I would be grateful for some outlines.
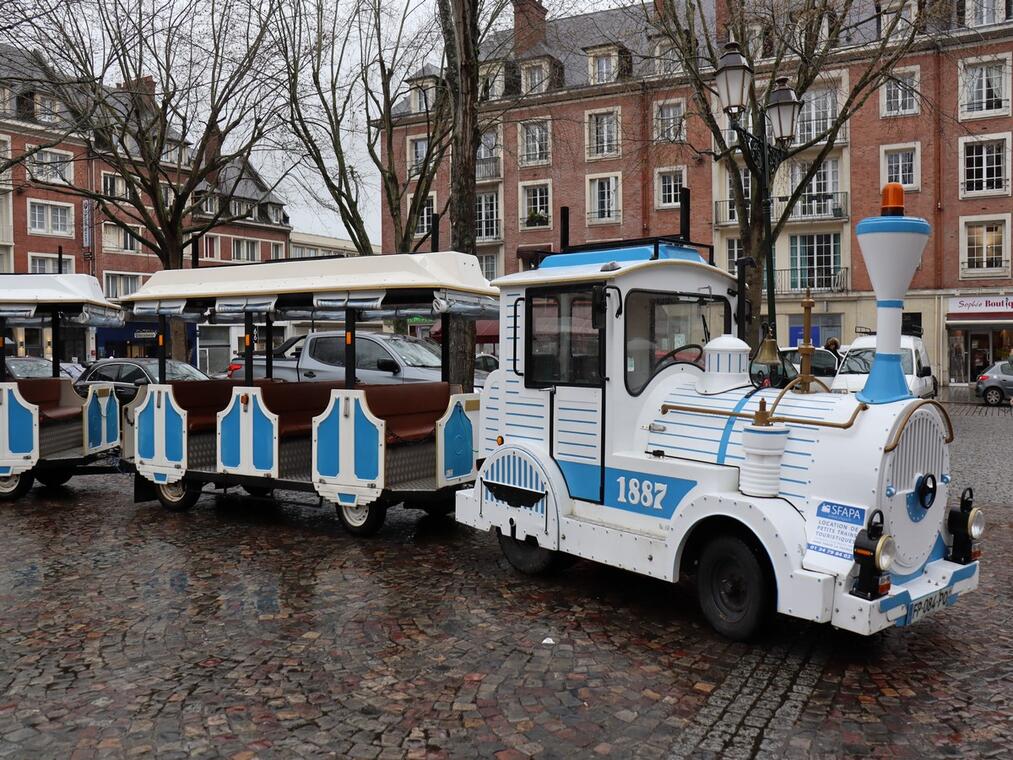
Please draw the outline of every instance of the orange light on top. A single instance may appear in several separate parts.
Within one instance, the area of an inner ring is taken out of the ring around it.
[[[348,345],[352,345],[353,341],[353,336],[351,332],[346,332],[345,335],[345,344]]]
[[[904,192],[903,187],[900,183],[894,182],[890,182],[885,185],[882,190],[881,212],[883,216],[903,216],[905,208]]]

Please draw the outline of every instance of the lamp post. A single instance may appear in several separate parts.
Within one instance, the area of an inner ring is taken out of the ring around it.
[[[762,130],[760,135],[755,135],[741,124],[741,115],[748,108],[749,93],[753,83],[753,70],[734,41],[725,45],[716,73],[716,88],[724,110],[738,139],[737,143],[748,165],[759,169],[759,192],[764,228],[764,243],[767,254],[768,337],[776,352],[776,320],[774,267],[774,242],[771,229],[771,209],[770,182],[777,168],[788,156],[787,146],[794,137],[796,122],[802,105],[794,90],[790,88],[786,77],[778,78],[765,106],[760,109]],[[769,120],[774,144],[769,143],[766,133],[766,124]]]

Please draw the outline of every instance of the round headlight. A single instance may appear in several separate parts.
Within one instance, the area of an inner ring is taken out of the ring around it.
[[[875,555],[875,560],[876,568],[881,572],[887,572],[892,565],[896,554],[896,545],[893,537],[889,535],[885,535],[880,538],[876,546]]]
[[[977,508],[973,508],[968,517],[968,534],[972,540],[978,540],[982,537],[985,527],[985,520],[983,512]]]

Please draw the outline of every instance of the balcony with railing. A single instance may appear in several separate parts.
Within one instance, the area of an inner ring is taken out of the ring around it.
[[[502,175],[500,155],[486,157],[480,157],[476,158],[475,166],[476,180],[480,182],[499,179]]]
[[[986,256],[982,257],[962,259],[960,263],[960,279],[1004,279],[1010,277],[1010,259],[999,256]]]
[[[802,222],[832,220],[846,220],[849,215],[849,200],[847,192],[827,192],[825,193],[808,193],[801,196],[797,201],[792,209],[788,218],[788,222]],[[788,197],[775,197],[773,203],[773,219],[779,219],[787,208]]]
[[[522,229],[543,229],[551,226],[551,216],[545,212],[531,211],[527,217],[520,220]]]
[[[737,207],[734,200],[719,200],[714,202],[715,204],[714,221],[715,225],[724,225],[737,224],[739,219]],[[746,212],[747,216],[749,212],[749,200],[746,203]]]
[[[779,294],[803,294],[807,288],[816,293],[847,293],[850,289],[850,275],[848,267],[821,266],[813,266],[808,268],[802,267],[774,271],[775,277],[775,291]]]
[[[476,242],[483,243],[496,242],[501,240],[501,220],[498,218],[490,218],[480,218],[476,220]]]
[[[622,223],[622,213],[621,209],[613,208],[600,208],[587,213],[587,225],[618,224]]]

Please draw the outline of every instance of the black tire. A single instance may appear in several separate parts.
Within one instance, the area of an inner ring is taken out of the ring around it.
[[[352,507],[336,504],[336,510],[341,524],[349,534],[358,537],[369,537],[375,535],[383,526],[386,518],[387,506],[380,499],[367,505],[359,505]]]
[[[171,484],[155,484],[155,490],[157,499],[166,510],[173,512],[182,512],[190,510],[200,497],[203,488],[199,485],[187,483],[184,479]]]
[[[26,494],[33,487],[35,478],[33,472],[26,472],[5,477],[0,477],[0,501],[16,501]]]
[[[273,496],[274,489],[270,487],[264,486],[245,485],[241,488],[249,495],[256,498],[272,498]]]
[[[1001,389],[994,387],[989,387],[983,393],[983,398],[986,405],[991,406],[997,406],[1002,403],[1004,395]]]
[[[766,566],[754,548],[736,536],[725,535],[713,539],[702,551],[697,576],[698,597],[704,616],[714,629],[727,638],[743,642],[755,636],[772,614],[772,589]]]
[[[73,475],[73,470],[66,468],[57,469],[41,470],[35,473],[35,479],[44,486],[50,488],[55,488],[63,486],[70,480]]]
[[[561,568],[564,563],[560,552],[539,547],[534,538],[530,537],[525,541],[518,540],[498,530],[498,538],[501,549],[509,564],[522,574],[535,576],[549,574]]]

